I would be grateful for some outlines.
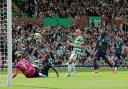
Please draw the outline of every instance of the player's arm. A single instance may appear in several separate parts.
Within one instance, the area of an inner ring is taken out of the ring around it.
[[[16,68],[14,73],[12,74],[12,78],[15,78],[17,75],[19,71],[20,70]]]

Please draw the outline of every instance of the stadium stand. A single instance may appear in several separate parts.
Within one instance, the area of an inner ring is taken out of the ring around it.
[[[82,29],[84,35],[88,35],[85,41],[88,45],[90,47],[83,49],[83,55],[79,58],[82,60],[80,60],[75,64],[78,65],[91,65],[93,62],[94,52],[93,45],[94,41],[94,37],[93,36],[98,33],[99,30],[107,31],[109,33],[113,35],[119,34],[120,38],[124,41],[124,44],[127,48],[128,46],[128,1],[126,0],[13,0],[13,53],[13,62],[15,62],[16,54],[22,52],[26,58],[29,58],[33,63],[36,59],[37,60],[43,59],[44,54],[46,53],[50,53],[51,52],[55,57],[55,64],[58,65],[66,65],[69,56],[71,52],[72,48],[66,44],[67,39],[68,40],[72,41],[73,37],[72,33],[73,33],[75,29],[79,28]],[[126,55],[128,55],[128,54],[121,54],[126,56],[122,56],[122,61],[121,59],[119,65],[125,66],[128,60]],[[65,20],[61,20],[66,18],[70,17],[72,19],[67,21],[71,24],[67,26],[64,26],[65,22],[66,24]],[[34,33],[38,33],[42,36],[38,38],[35,37]],[[55,23],[53,24],[44,24],[47,22],[43,19],[48,19],[49,23]],[[100,61],[101,65],[105,65],[103,61]],[[94,26],[92,21],[96,19]],[[110,35],[108,37],[112,38]],[[92,17],[97,17],[95,18]],[[97,27],[96,25],[97,22]]]

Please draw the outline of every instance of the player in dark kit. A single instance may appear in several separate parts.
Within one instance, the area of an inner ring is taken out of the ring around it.
[[[123,40],[118,36],[117,35],[114,42],[114,46],[115,56],[114,61],[115,59],[115,69],[117,69],[117,66],[119,65],[117,65],[119,61],[121,58],[120,57],[123,51]]]
[[[59,77],[59,73],[58,72],[51,61],[48,59],[50,59],[50,55],[46,54],[45,57],[45,58],[42,62],[43,68],[42,69],[42,73],[48,77],[48,72],[50,68],[54,70],[57,76],[58,77]]]
[[[103,33],[100,35],[98,37],[96,44],[96,52],[94,62],[94,69],[95,71],[93,72],[97,73],[99,71],[97,70],[99,67],[97,64],[97,60],[100,60],[101,57],[104,61],[105,59],[105,62],[109,64],[109,65],[112,69],[114,72],[115,70],[113,66],[109,61],[107,57],[107,53],[106,53],[108,49],[109,45],[109,40],[107,38],[107,33],[103,32],[105,33]]]

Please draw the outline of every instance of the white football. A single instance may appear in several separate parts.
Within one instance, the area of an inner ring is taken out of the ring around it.
[[[34,38],[41,38],[41,34],[39,33],[35,33],[34,36]]]

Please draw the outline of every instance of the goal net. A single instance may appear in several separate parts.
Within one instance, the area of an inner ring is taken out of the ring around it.
[[[0,85],[10,85],[12,84],[12,80],[11,76],[12,72],[12,39],[11,35],[12,37],[11,33],[12,29],[10,28],[12,28],[11,21],[11,0],[0,0]]]

